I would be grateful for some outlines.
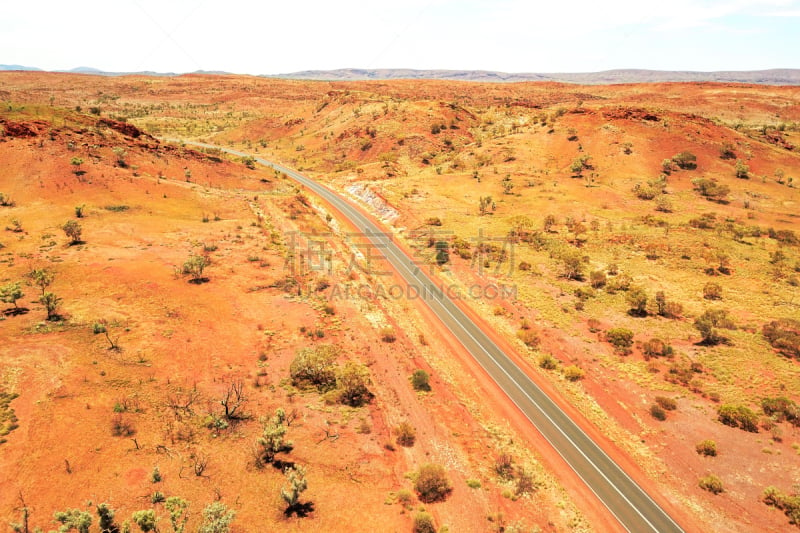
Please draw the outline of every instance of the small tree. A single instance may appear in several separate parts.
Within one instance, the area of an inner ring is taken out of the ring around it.
[[[288,506],[284,514],[290,515],[299,505],[299,495],[307,489],[306,470],[301,466],[298,465],[293,468],[288,468],[284,471],[287,485],[281,489],[281,496]]]
[[[648,297],[646,291],[640,287],[633,287],[626,293],[626,299],[630,307],[629,312],[631,315],[640,316],[647,316],[647,305]]]
[[[50,292],[46,292],[40,299],[40,303],[44,305],[47,312],[47,320],[57,320],[59,316],[56,311],[63,299]]]
[[[12,304],[16,310],[18,309],[17,300],[21,299],[24,295],[21,287],[21,283],[17,282],[10,282],[0,287],[0,301]]]
[[[38,268],[30,271],[27,275],[31,282],[33,284],[39,287],[43,297],[45,294],[46,290],[52,283],[54,281],[55,275],[52,271],[46,268]]]
[[[71,509],[66,511],[54,513],[54,519],[63,525],[59,528],[59,533],[66,533],[74,529],[79,533],[88,533],[92,522],[92,515],[88,512],[77,509]]]
[[[426,371],[421,369],[416,369],[412,375],[411,379],[412,387],[417,391],[424,391],[426,392],[431,390],[429,379],[429,375]]]
[[[452,490],[451,484],[443,467],[437,464],[423,464],[416,473],[414,487],[420,500],[425,503],[432,503],[445,500]]]
[[[67,237],[71,238],[70,245],[79,244],[81,241],[82,228],[79,223],[73,220],[69,220],[64,224],[62,225],[62,229]]]
[[[81,166],[84,162],[83,158],[77,157],[73,157],[70,162],[75,168],[74,172],[77,176],[78,175],[82,173]]]
[[[93,333],[96,335],[100,334],[104,334],[105,338],[106,338],[110,345],[109,350],[119,351],[119,347],[116,341],[112,340],[109,333],[106,320],[102,320],[93,324]]]
[[[234,519],[236,514],[234,510],[228,510],[227,506],[221,502],[217,501],[206,506],[203,511],[203,520],[198,530],[198,533],[228,533],[230,530],[230,526]]]
[[[740,179],[749,179],[749,166],[742,161],[737,159],[735,166],[735,176]]]
[[[242,419],[248,416],[243,412],[244,406],[247,403],[248,399],[244,391],[244,382],[240,380],[228,384],[224,395],[219,402],[224,407],[224,418],[230,421]]]
[[[720,329],[735,329],[735,325],[728,317],[728,311],[720,309],[710,309],[705,311],[702,315],[695,319],[694,326],[700,333],[702,337],[702,344],[711,345],[719,344],[727,339],[721,334]]]
[[[165,504],[165,509],[169,512],[171,525],[174,533],[184,533],[186,524],[188,519],[188,514],[186,511],[190,503],[180,497],[172,496],[166,499]]]

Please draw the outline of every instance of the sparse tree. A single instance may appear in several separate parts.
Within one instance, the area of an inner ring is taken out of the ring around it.
[[[735,166],[735,174],[737,178],[742,179],[749,179],[749,166],[742,161],[737,159]]]
[[[16,310],[18,309],[17,300],[21,299],[24,295],[20,282],[10,282],[0,287],[0,301],[12,304]]]
[[[81,170],[81,166],[84,162],[83,158],[77,157],[73,157],[70,162],[75,168],[74,173],[77,175],[83,172]]]
[[[71,238],[70,245],[79,244],[81,241],[82,228],[79,223],[73,220],[70,220],[63,224],[62,229],[67,237]]]
[[[218,501],[210,504],[203,509],[203,520],[198,530],[198,533],[228,533],[230,530],[230,526],[234,519],[236,514],[234,510],[229,510],[226,505]]]
[[[643,288],[636,286],[638,287],[633,287],[627,292],[626,297],[627,303],[631,306],[629,311],[631,315],[640,316],[647,316],[647,307],[648,297],[646,292]]]
[[[695,319],[694,326],[700,333],[702,337],[702,343],[708,345],[714,345],[724,341],[725,337],[721,334],[720,329],[735,329],[735,326],[728,316],[728,311],[721,309],[708,309],[702,315]]]
[[[46,290],[52,283],[54,281],[55,275],[52,271],[47,268],[38,268],[30,271],[27,275],[31,282],[33,284],[39,287],[43,297],[45,294]]]
[[[63,299],[50,292],[46,292],[40,299],[40,303],[44,305],[47,312],[47,320],[56,320],[59,316],[56,311]]]

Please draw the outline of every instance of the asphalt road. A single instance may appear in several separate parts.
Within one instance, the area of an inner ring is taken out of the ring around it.
[[[633,533],[656,532],[682,532],[682,528],[585,433],[451,300],[446,291],[441,290],[423,270],[392,241],[391,235],[384,232],[347,201],[323,186],[292,169],[260,158],[254,158],[258,163],[271,167],[285,174],[330,203],[356,226],[388,260],[412,290],[419,294],[439,319],[463,345],[569,465],[617,519],[624,528]],[[199,143],[190,143],[200,146],[216,148],[240,156],[252,155],[228,149]]]

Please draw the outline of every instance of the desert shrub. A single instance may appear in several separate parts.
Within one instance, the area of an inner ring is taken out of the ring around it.
[[[614,328],[606,331],[606,339],[615,349],[619,353],[625,354],[630,353],[630,348],[633,344],[633,332],[624,328]]]
[[[192,281],[197,282],[203,280],[203,274],[205,269],[210,263],[210,259],[201,255],[191,255],[184,263],[180,272],[184,275],[189,275]]]
[[[135,511],[132,515],[132,521],[140,528],[143,533],[148,533],[156,530],[157,522],[155,511],[151,509],[143,510]]]
[[[699,487],[704,490],[708,491],[716,495],[721,493],[724,491],[722,482],[716,475],[710,474],[699,480]]]
[[[393,328],[389,327],[385,327],[380,330],[381,341],[388,343],[392,343],[396,341],[396,334]]]
[[[793,230],[774,230],[773,228],[769,228],[768,233],[769,237],[776,240],[781,243],[785,245],[795,246],[800,244],[800,239],[797,235]]]
[[[626,301],[630,307],[629,314],[636,316],[647,316],[647,305],[648,297],[646,291],[640,287],[631,287],[626,296]]]
[[[507,453],[502,453],[495,459],[494,470],[501,479],[508,480],[513,477],[514,467],[513,457]]]
[[[111,428],[112,435],[117,436],[129,437],[135,434],[136,430],[134,425],[130,418],[121,413],[118,413],[112,417]]]
[[[643,352],[646,358],[649,357],[672,357],[674,353],[673,348],[662,340],[658,338],[651,338],[642,345]]]
[[[725,160],[732,159],[736,157],[733,144],[729,142],[725,142],[720,148],[720,158]]]
[[[61,227],[64,232],[66,236],[70,238],[70,244],[76,244],[81,243],[82,228],[80,224],[74,220],[70,220],[65,223]]]
[[[727,404],[718,407],[718,417],[719,421],[726,425],[744,430],[749,432],[758,433],[758,415],[746,406],[736,406]]]
[[[779,422],[786,420],[797,424],[800,420],[800,411],[796,402],[785,397],[762,398],[761,406],[764,413]]]
[[[416,439],[416,430],[410,423],[403,421],[395,427],[394,432],[396,436],[396,441],[398,445],[405,447],[413,447]]]
[[[420,500],[425,503],[431,503],[445,500],[452,490],[451,483],[447,477],[445,469],[441,465],[435,464],[423,464],[416,473],[414,487]]]
[[[679,318],[683,312],[683,308],[682,304],[672,301],[668,301],[665,305],[663,316],[667,318],[673,318],[671,319]]]
[[[729,193],[730,189],[727,185],[719,183],[716,179],[699,178],[691,181],[695,188],[702,196],[715,201],[724,201],[726,197]]]
[[[722,287],[718,283],[714,282],[707,282],[703,288],[703,298],[710,300],[720,300],[722,297]]]
[[[442,222],[440,218],[438,217],[429,217],[431,218],[427,218],[425,223],[428,225],[433,226],[442,226]]]
[[[606,275],[603,271],[597,270],[591,272],[589,277],[591,286],[596,289],[601,288],[606,285],[607,279]]]
[[[684,151],[679,153],[672,157],[672,161],[681,169],[687,170],[694,169],[698,166],[696,164],[697,157],[692,153],[688,151]]]
[[[749,179],[749,170],[750,172],[749,166],[742,161],[737,159],[735,166],[735,176],[740,179]]]
[[[359,407],[371,401],[374,395],[369,391],[368,386],[370,383],[369,372],[366,366],[360,363],[350,361],[340,368],[336,369],[336,385],[338,392],[340,403],[353,407]]]
[[[77,509],[72,509],[62,512],[54,512],[54,520],[61,523],[62,527],[58,531],[68,532],[74,529],[80,533],[88,533],[92,522],[92,515],[88,512]]]
[[[677,409],[677,403],[675,399],[667,397],[661,396],[656,396],[654,400],[659,406],[665,410],[669,411]]]
[[[704,456],[712,456],[712,457],[717,455],[717,449],[715,441],[707,439],[698,443],[695,448],[697,453]]]
[[[540,356],[538,364],[540,368],[547,370],[555,370],[558,365],[558,360],[550,354],[544,354]]]
[[[537,334],[533,331],[529,329],[521,329],[517,331],[517,337],[527,346],[531,348],[536,348],[538,345],[540,340]]]
[[[429,381],[429,375],[426,371],[421,369],[416,369],[412,375],[411,379],[412,387],[417,391],[430,391],[431,389]]]
[[[341,349],[335,345],[324,344],[314,347],[310,347],[299,349],[290,366],[290,375],[295,386],[304,387],[316,387],[319,391],[331,390],[336,384],[336,361]]]
[[[800,495],[796,494],[792,496],[786,495],[776,488],[771,486],[765,489],[762,497],[765,504],[779,509],[783,511],[789,519],[791,524],[800,525]]]
[[[236,513],[232,510],[228,510],[227,506],[221,502],[217,501],[206,506],[203,510],[203,519],[197,533],[228,533],[230,530],[230,525],[233,521]]]
[[[565,378],[570,381],[578,381],[584,378],[585,372],[584,370],[574,365],[571,365],[563,368],[562,372]]]
[[[272,463],[278,453],[283,453],[291,451],[293,447],[292,442],[284,439],[288,429],[285,412],[282,408],[278,408],[272,417],[263,421],[262,435],[256,440],[255,457],[255,462],[257,467],[261,467],[265,463]]]
[[[412,529],[413,533],[437,533],[432,515],[423,511],[415,513]]]
[[[614,277],[614,278],[607,281],[605,288],[608,293],[612,294],[618,291],[626,291],[630,289],[632,283],[632,279],[626,274],[622,274]]]
[[[702,344],[709,345],[713,345],[718,344],[727,340],[721,333],[720,329],[735,329],[735,325],[728,317],[728,311],[721,309],[708,309],[700,316],[696,318],[693,325],[700,333],[702,337]]]
[[[771,345],[781,353],[789,357],[795,357],[800,358],[800,320],[789,319],[776,320],[764,325],[762,329],[762,334]]]
[[[715,213],[704,213],[697,217],[689,220],[688,223],[691,227],[698,229],[715,229],[717,222]]]
[[[653,418],[657,420],[662,421],[666,420],[667,416],[666,412],[660,405],[656,404],[652,404],[649,410],[649,412]]]

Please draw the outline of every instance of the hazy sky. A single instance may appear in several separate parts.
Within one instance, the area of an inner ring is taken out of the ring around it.
[[[183,72],[199,70],[223,70],[238,73],[263,74],[285,73],[308,69],[363,68],[480,69],[513,72],[582,72],[621,68],[643,68],[669,70],[743,70],[800,67],[800,0],[658,0],[549,0],[545,3],[532,0],[395,0],[283,1],[213,0],[9,0],[0,11],[0,64],[19,64],[53,70],[87,66],[109,71],[140,71]]]

